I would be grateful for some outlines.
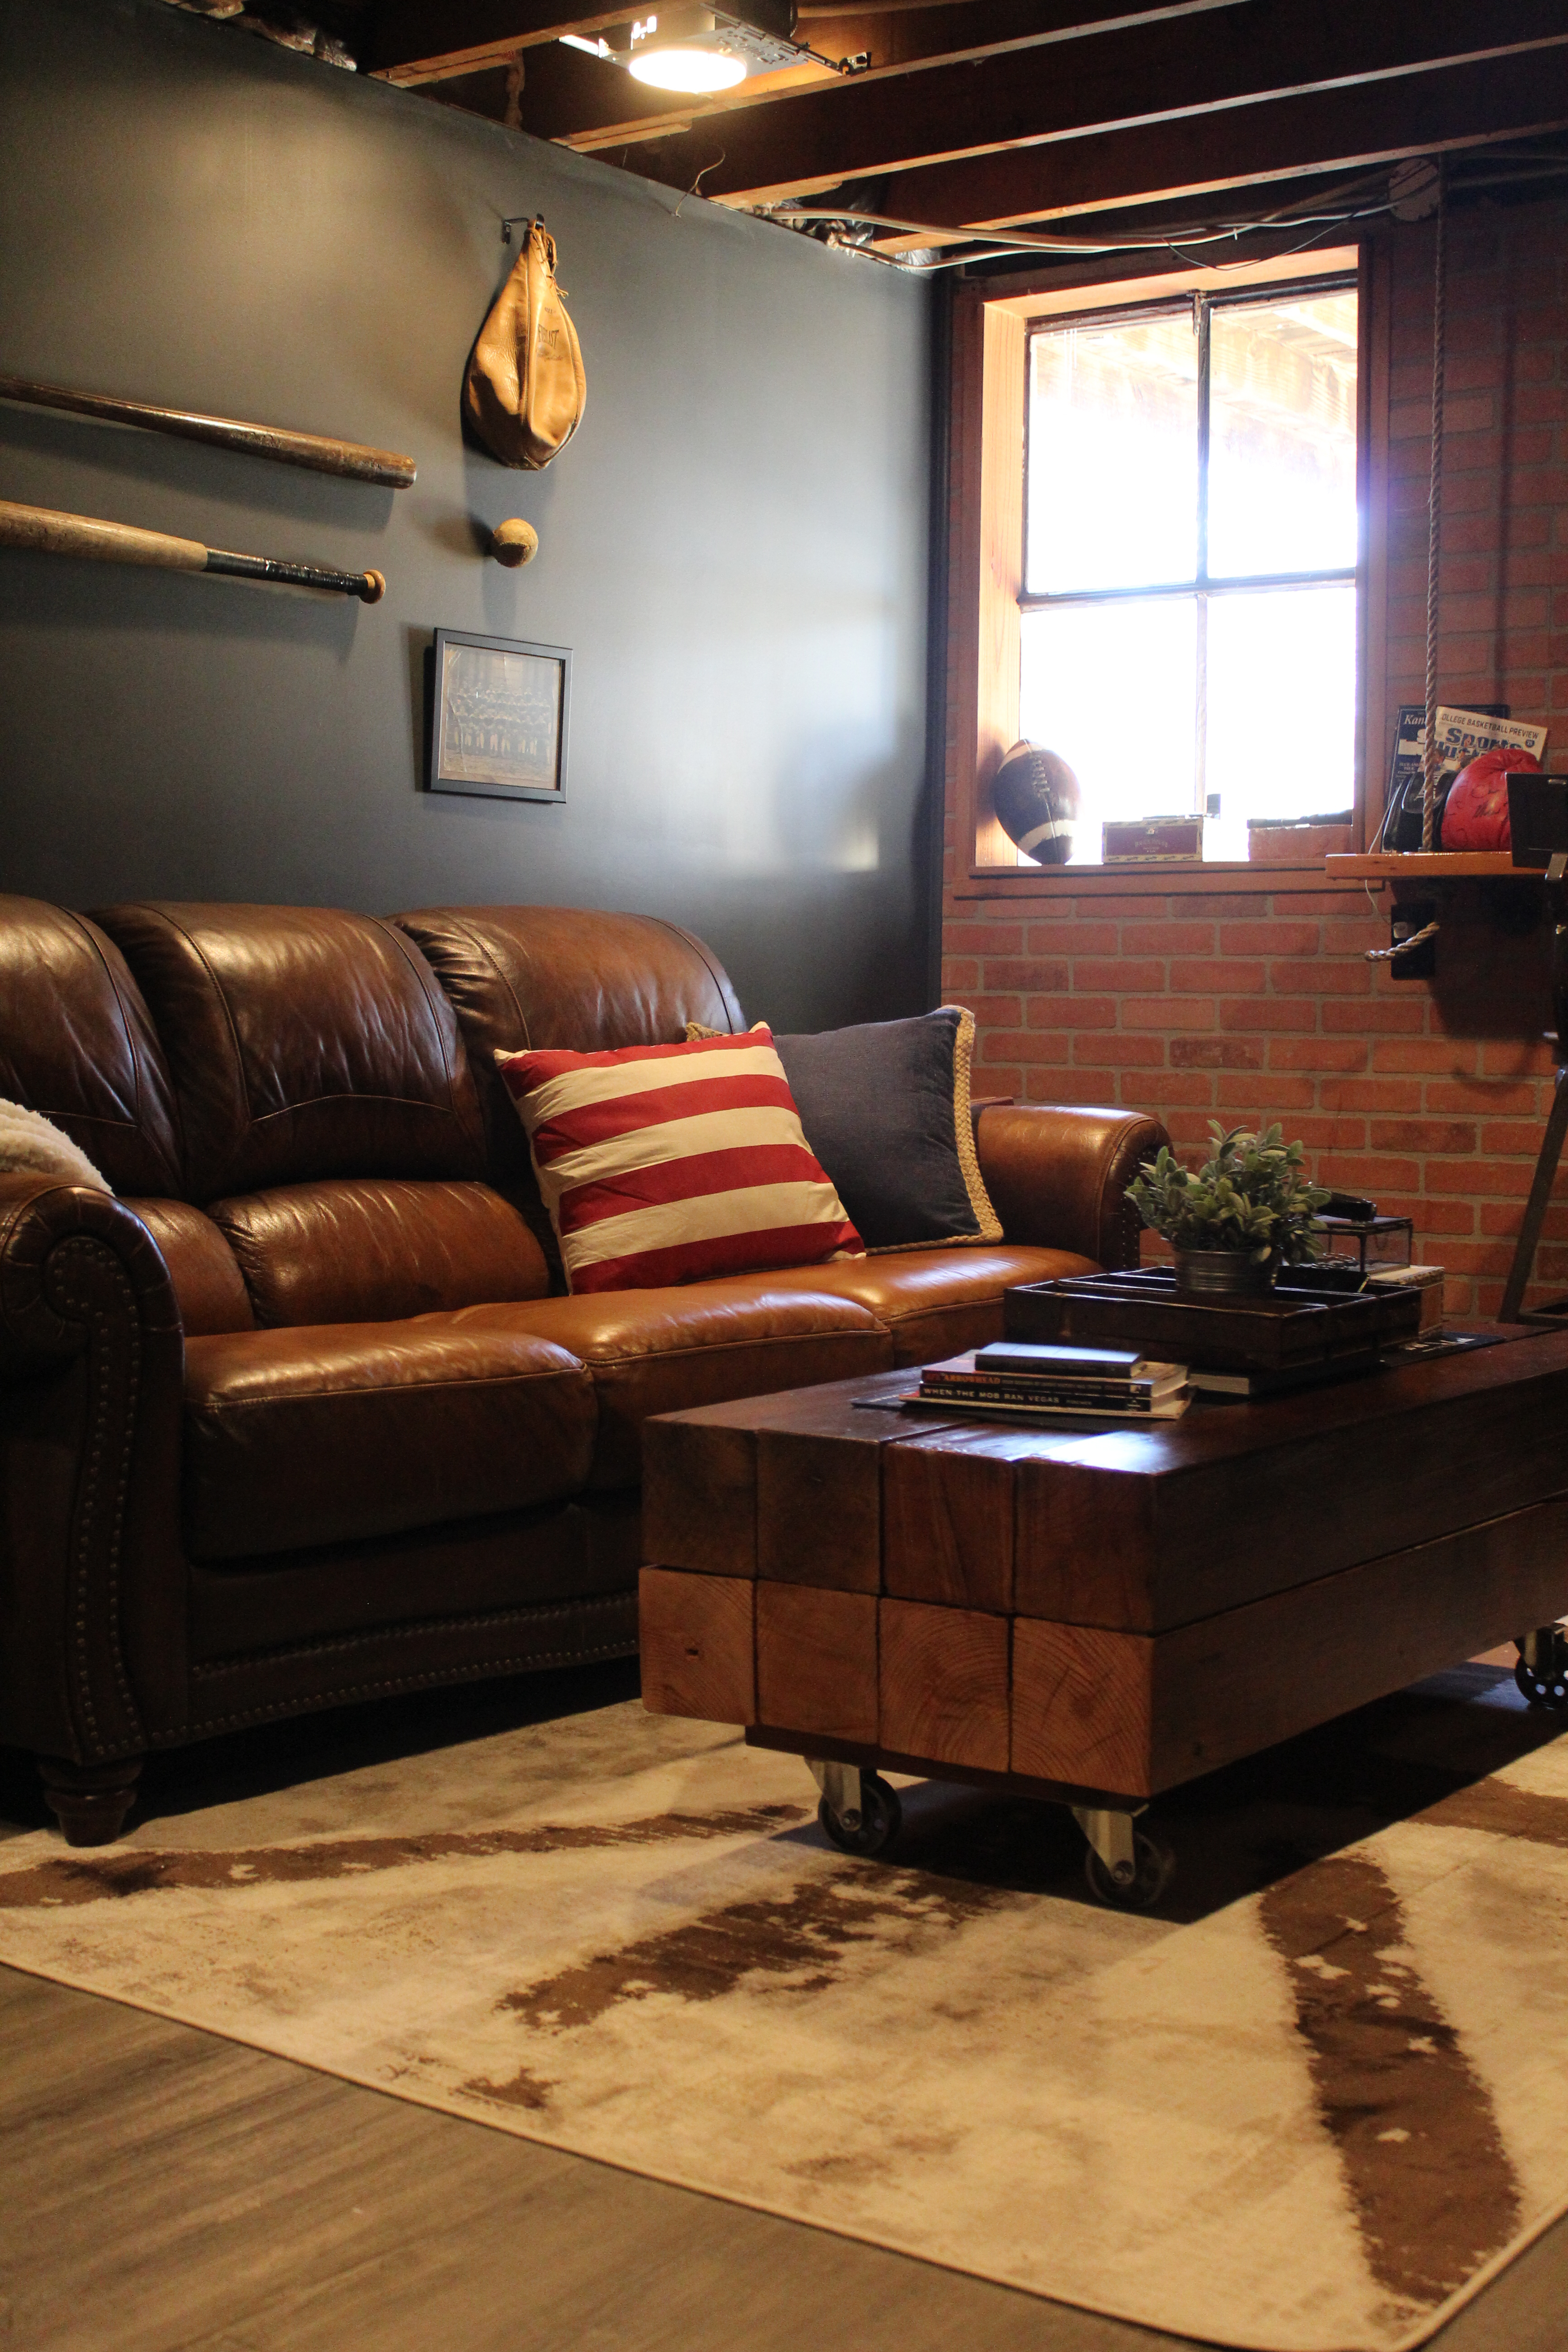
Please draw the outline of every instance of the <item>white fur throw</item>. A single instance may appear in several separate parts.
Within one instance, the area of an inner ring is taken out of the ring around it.
[[[39,1113],[11,1101],[0,1100],[0,1173],[20,1172],[37,1173],[108,1192],[112,1189],[87,1156],[61,1129]]]

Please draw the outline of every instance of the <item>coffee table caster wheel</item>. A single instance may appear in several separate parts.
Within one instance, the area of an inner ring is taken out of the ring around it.
[[[1554,1711],[1568,1709],[1568,1635],[1560,1624],[1539,1629],[1521,1638],[1517,1645],[1521,1654],[1513,1672],[1516,1684],[1529,1705]]]
[[[897,1792],[877,1773],[863,1771],[859,1774],[860,1805],[858,1821],[852,1826],[846,1822],[823,1796],[818,1808],[818,1821],[826,1835],[841,1852],[867,1858],[886,1852],[897,1839],[901,1826],[901,1806]]]
[[[1134,1834],[1134,1873],[1125,1884],[1118,1884],[1110,1869],[1091,1846],[1085,1852],[1085,1874],[1089,1887],[1098,1901],[1113,1908],[1149,1909],[1161,1898],[1174,1872],[1174,1858],[1170,1850],[1140,1831]]]

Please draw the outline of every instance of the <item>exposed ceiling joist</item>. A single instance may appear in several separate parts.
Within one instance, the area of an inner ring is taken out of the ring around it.
[[[359,59],[362,69],[400,85],[410,86],[453,78],[508,61],[521,50],[572,35],[591,38],[628,19],[626,5],[589,15],[567,0],[391,0],[376,13],[372,33]]]
[[[515,120],[508,116],[509,126],[588,152],[620,150],[648,137],[690,128],[693,101],[689,96],[666,93],[635,81],[623,70],[560,42],[530,48],[506,62],[439,78],[438,88],[475,111],[492,113],[503,70],[516,76]],[[808,79],[821,84],[828,79],[821,68],[792,67],[756,79],[752,86],[764,94]],[[635,96],[638,116],[628,122],[625,110]]]
[[[573,144],[589,152],[598,144],[624,144],[619,123],[634,90],[646,132],[689,129],[691,119],[691,100],[636,85],[621,68],[610,66],[562,43],[538,46],[455,76],[436,77],[424,87],[475,111],[494,113],[504,74],[511,76],[512,110],[508,127],[524,129],[540,139],[561,140],[570,131]]]
[[[857,79],[826,90],[794,93],[651,142],[637,155],[637,168],[650,177],[723,201],[757,204],[829,190],[844,181],[921,168],[1005,148],[1114,135],[1136,127],[1295,97],[1422,73],[1568,42],[1563,0],[1275,0],[1086,38],[1073,49],[1068,71],[1058,48],[1043,45],[960,66],[942,65],[902,75]]]
[[[926,5],[924,0],[894,8],[879,8],[872,0],[839,0],[839,5],[797,11],[797,37],[819,52],[835,57],[850,57],[868,52],[876,69],[899,68],[935,59],[978,56],[1011,41],[1030,42],[1049,26],[1051,13],[1033,0],[947,0],[947,5]],[[1067,12],[1077,21],[1087,16],[1100,29],[1099,13],[1079,5]],[[1150,19],[1154,12],[1129,7],[1124,0],[1113,14]],[[1228,0],[1209,0],[1209,5],[1228,5]]]
[[[1163,0],[1156,8],[1130,11],[1123,5],[1107,19],[1086,17],[1081,0],[1071,0],[1053,12],[1035,0],[950,0],[942,6],[914,5],[803,21],[798,37],[828,61],[866,56],[870,65],[855,74],[857,87],[867,87],[938,65],[955,67],[1030,49],[1248,5],[1257,0]],[[679,124],[648,108],[645,89],[636,89],[637,111],[626,114],[625,79],[575,131],[542,119],[530,105],[525,127],[585,152],[634,145],[691,129],[710,118],[730,121],[737,111],[809,87],[824,92],[845,87],[822,65],[753,79],[706,104],[685,100]],[[622,120],[611,113],[619,96]],[[641,160],[628,157],[631,168],[641,169]]]
[[[802,15],[797,37],[803,45],[836,59],[869,53],[868,80],[939,62],[968,61],[1014,47],[1068,41],[1223,9],[1263,5],[1264,0],[943,0],[943,5],[880,6],[873,0],[850,0],[850,5]],[[559,0],[384,0],[360,62],[364,69],[404,87],[448,79],[510,60],[519,50],[573,36],[591,39],[637,13],[636,6],[568,16]],[[743,86],[705,111],[723,111],[749,101]]]
[[[1040,145],[899,175],[885,185],[877,209],[958,235],[1042,225],[1090,212],[1208,195],[1320,173],[1371,167],[1409,156],[1556,131],[1568,126],[1568,45],[1474,67],[1456,67],[1396,83],[1384,82],[1140,127],[1111,135]],[[910,236],[885,240],[885,249],[936,241]]]
[[[795,39],[821,60],[867,59],[863,69],[839,73],[805,55],[711,99],[668,94],[632,80],[622,66],[577,46],[631,20],[626,2],[587,14],[586,0],[368,0],[361,66],[663,182],[742,207],[840,201],[888,258],[922,244],[961,245],[1028,229],[1138,214],[1155,237],[1197,213],[1226,220],[1240,189],[1298,190],[1315,176],[1378,168],[1399,158],[1568,129],[1568,0],[811,0],[800,8]]]

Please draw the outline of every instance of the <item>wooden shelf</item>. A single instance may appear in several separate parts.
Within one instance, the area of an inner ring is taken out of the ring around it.
[[[1396,854],[1329,854],[1323,862],[1329,877],[1378,879],[1489,877],[1537,882],[1542,878],[1540,869],[1515,866],[1509,853],[1411,853]]]

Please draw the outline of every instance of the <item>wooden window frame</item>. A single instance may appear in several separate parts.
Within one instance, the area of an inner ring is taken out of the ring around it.
[[[1026,866],[994,818],[989,783],[1018,730],[1020,596],[1023,576],[1026,358],[1028,325],[1044,318],[1167,299],[1194,291],[1222,292],[1355,272],[1358,294],[1358,550],[1357,695],[1352,850],[1375,838],[1382,814],[1381,750],[1386,731],[1386,516],[1389,331],[1385,256],[1365,240],[1310,255],[1279,253],[1224,269],[1179,267],[1137,278],[1117,277],[1089,265],[1046,277],[994,277],[961,285],[953,303],[950,460],[949,631],[957,862],[951,887],[955,898],[1032,898],[1106,895],[1260,894],[1362,888],[1358,881],[1329,883],[1321,858],[1296,865],[1212,860],[1202,865]]]

